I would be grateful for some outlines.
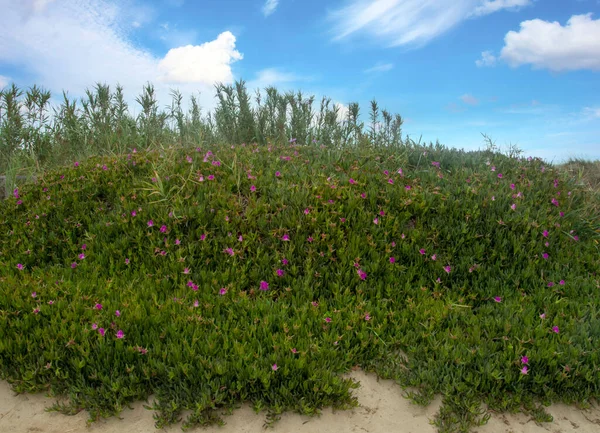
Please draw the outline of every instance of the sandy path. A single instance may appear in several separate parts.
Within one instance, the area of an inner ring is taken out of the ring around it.
[[[437,398],[426,408],[414,405],[402,397],[402,389],[392,381],[377,381],[375,376],[358,371],[351,374],[361,382],[361,387],[355,391],[361,406],[350,411],[338,411],[334,414],[331,409],[324,410],[321,416],[313,418],[291,413],[284,415],[271,431],[275,433],[348,433],[352,432],[385,433],[391,432],[404,433],[433,433],[437,430],[430,424],[441,403],[441,398]],[[132,410],[125,410],[121,415],[121,419],[113,418],[94,423],[90,428],[86,427],[87,413],[83,412],[73,416],[45,412],[44,408],[50,405],[54,400],[46,398],[43,394],[15,396],[6,382],[0,380],[0,433],[122,433],[147,433],[156,432],[151,412],[143,408],[141,402],[134,404]],[[600,433],[600,409],[596,405],[592,410],[584,411],[563,405],[555,405],[547,409],[554,417],[554,421],[540,426],[523,414],[512,415],[508,414],[493,415],[487,425],[475,431],[483,433],[576,433]],[[212,433],[253,433],[264,432],[265,414],[256,414],[246,405],[225,418],[226,426],[194,430]],[[173,426],[164,432],[181,432],[180,426]]]

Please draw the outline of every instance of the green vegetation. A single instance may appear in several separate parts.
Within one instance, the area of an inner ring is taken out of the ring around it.
[[[358,104],[342,123],[329,110],[320,124],[307,112],[285,117],[291,102],[265,110],[249,108],[220,87],[220,104],[211,118],[183,116],[178,124],[165,127],[169,117],[152,109],[119,129],[112,109],[104,131],[94,121],[76,114],[72,124],[62,120],[39,133],[41,146],[24,149],[22,141],[10,141],[14,119],[1,118],[3,152],[10,157],[11,167],[27,167],[39,176],[37,183],[22,184],[0,206],[0,374],[19,392],[47,391],[70,399],[52,408],[67,414],[86,409],[92,420],[117,414],[130,403],[154,395],[157,427],[176,422],[185,410],[191,411],[183,427],[219,422],[221,412],[248,400],[272,422],[286,409],[313,415],[326,406],[348,408],[357,404],[351,390],[359,385],[340,376],[356,366],[396,380],[416,403],[427,404],[437,392],[444,397],[436,422],[441,432],[466,431],[488,419],[484,408],[527,411],[537,420],[550,420],[542,405],[557,401],[586,405],[600,396],[600,222],[597,193],[578,172],[520,156],[514,148],[508,156],[492,150],[468,152],[401,139],[400,118],[387,131],[374,102],[368,131],[358,121]],[[86,122],[92,127],[77,135],[78,128]],[[13,137],[23,137],[23,123]]]

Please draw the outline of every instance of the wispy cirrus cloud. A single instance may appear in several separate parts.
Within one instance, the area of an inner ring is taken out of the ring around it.
[[[372,67],[365,70],[364,72],[366,73],[385,72],[389,71],[393,69],[394,65],[390,63],[377,63],[376,65]]]
[[[365,33],[389,46],[415,45],[420,46],[443,34],[467,19],[485,15],[505,9],[512,10],[519,6],[530,4],[532,0],[374,0],[350,0],[346,6],[330,12],[328,18],[333,24],[332,32],[334,40],[338,41],[356,33]]]
[[[276,8],[278,7],[279,1],[280,0],[266,0],[265,4],[263,6],[262,11],[264,16],[267,17],[275,12]]]

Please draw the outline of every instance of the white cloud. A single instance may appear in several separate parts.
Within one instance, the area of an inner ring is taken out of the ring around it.
[[[517,9],[521,7],[531,5],[533,0],[486,0],[483,4],[475,8],[473,15],[477,16],[490,14],[499,11],[503,9]]]
[[[256,78],[248,83],[248,87],[253,88],[251,89],[257,88],[261,89],[268,86],[276,86],[282,84],[290,83],[302,80],[303,78],[293,73],[289,73],[281,71],[276,68],[268,68],[262,70],[258,72]]]
[[[600,118],[600,107],[585,107],[583,110],[584,114],[589,117],[594,118]]]
[[[393,69],[393,64],[389,63],[383,64],[379,63],[374,66],[364,71],[366,73],[381,72],[385,72],[390,70]]]
[[[530,64],[537,69],[545,68],[554,71],[561,71],[585,69],[600,70],[600,20],[593,20],[590,14],[572,16],[564,27],[558,22],[549,22],[538,19],[525,21],[520,24],[520,31],[509,31],[505,37],[505,45],[502,50],[500,57],[510,65],[515,67],[525,64]]]
[[[262,9],[263,15],[266,17],[270,15],[275,12],[279,2],[279,0],[266,0],[266,1]]]
[[[6,76],[0,75],[0,90],[7,86],[11,81],[11,79],[10,78]]]
[[[334,40],[340,40],[358,32],[364,32],[390,46],[413,45],[423,45],[451,29],[467,19],[473,17],[491,13],[503,9],[514,9],[517,3],[529,4],[529,0],[498,0],[494,1],[476,0],[349,0],[349,4],[342,8],[330,12],[328,17],[333,23],[332,31]]]
[[[478,67],[493,66],[495,65],[496,61],[496,57],[489,51],[486,51],[482,52],[482,58],[478,60],[474,61]]]
[[[131,108],[138,107],[133,101],[147,81],[154,84],[161,107],[170,102],[169,92],[171,86],[179,89],[186,98],[193,93],[202,92],[199,101],[204,110],[214,107],[214,82],[230,82],[234,79],[231,64],[243,57],[235,48],[236,37],[229,32],[223,32],[214,40],[203,44],[172,48],[163,59],[129,42],[127,29],[131,27],[130,10],[124,10],[121,2],[101,0],[92,0],[85,2],[48,2],[43,12],[32,12],[29,5],[8,0],[0,0],[0,61],[18,67],[37,84],[52,91],[54,95],[60,95],[62,90],[68,90],[71,97],[83,96],[85,87],[92,87],[98,82],[114,85],[118,83],[124,87],[128,102],[132,102]]]
[[[342,122],[346,120],[349,112],[349,107],[346,105],[342,103],[336,102],[333,106],[338,109],[337,116],[337,120],[338,122]]]
[[[464,94],[466,95],[462,95],[460,98],[465,104],[472,105],[476,105],[479,103],[478,99],[473,96],[469,94]]]
[[[220,34],[216,40],[199,45],[192,45],[171,49],[159,63],[158,68],[161,73],[160,80],[164,82],[179,83],[199,83],[212,84],[219,81],[233,82],[233,75],[231,69],[231,63],[242,59],[243,55],[235,49],[236,37],[231,33],[227,31]]]

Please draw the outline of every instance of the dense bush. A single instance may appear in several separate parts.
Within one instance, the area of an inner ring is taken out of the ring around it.
[[[441,431],[466,430],[487,418],[482,402],[494,410],[529,410],[540,420],[548,418],[539,404],[559,401],[585,403],[600,396],[600,265],[598,216],[589,212],[589,194],[568,176],[537,159],[513,158],[496,153],[455,151],[436,146],[357,147],[345,149],[292,143],[284,145],[242,145],[175,148],[92,158],[46,172],[36,182],[18,189],[0,207],[0,373],[19,392],[47,391],[69,397],[69,404],[58,404],[53,408],[69,413],[85,408],[93,419],[116,414],[131,402],[155,394],[157,427],[176,421],[183,410],[192,410],[185,426],[219,421],[219,410],[250,400],[256,409],[266,408],[271,420],[286,409],[312,415],[324,406],[351,407],[357,403],[350,390],[358,385],[340,376],[355,366],[398,381],[416,402],[426,404],[438,392],[445,398],[436,422]]]

